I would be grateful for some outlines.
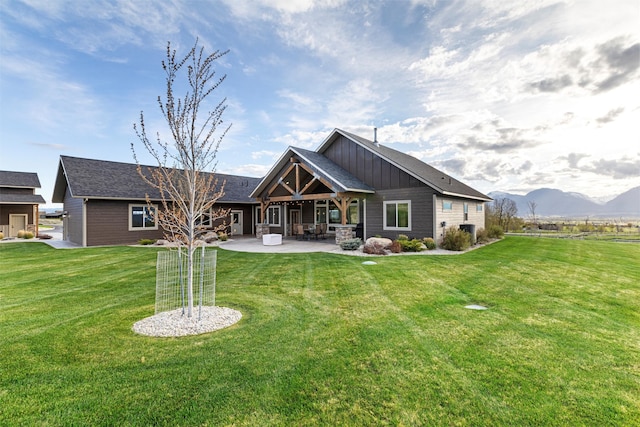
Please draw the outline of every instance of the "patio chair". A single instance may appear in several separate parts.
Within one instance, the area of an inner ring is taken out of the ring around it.
[[[319,238],[326,239],[326,224],[316,224],[315,232],[315,236],[317,240]]]
[[[296,237],[297,240],[301,240],[304,239],[304,229],[302,224],[293,224],[293,233]]]

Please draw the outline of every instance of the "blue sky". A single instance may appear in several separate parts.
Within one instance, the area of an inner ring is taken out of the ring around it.
[[[133,163],[130,143],[136,143],[142,163],[150,163],[132,128],[143,110],[149,130],[167,134],[155,100],[166,91],[161,64],[169,40],[179,53],[188,51],[197,36],[207,52],[230,49],[216,67],[227,79],[213,95],[213,102],[227,97],[226,123],[233,123],[218,152],[218,172],[262,177],[289,145],[315,149],[335,127],[372,139],[375,126],[381,143],[413,155],[484,192],[503,191],[522,193],[545,186],[605,198],[640,185],[640,3],[636,0],[545,0],[530,2],[495,0],[457,1],[276,0],[164,1],[2,0],[0,6],[0,170],[38,172],[42,185],[41,194],[50,202],[60,154]]]

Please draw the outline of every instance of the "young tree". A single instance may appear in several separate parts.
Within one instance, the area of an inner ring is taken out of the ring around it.
[[[158,104],[168,126],[170,136],[168,140],[162,138],[158,132],[155,141],[149,140],[142,110],[140,114],[139,125],[134,124],[134,130],[145,148],[157,162],[157,167],[144,168],[139,164],[133,143],[131,147],[138,167],[138,172],[144,181],[160,193],[162,208],[154,212],[155,221],[165,232],[165,238],[185,246],[187,254],[187,315],[191,318],[193,307],[193,259],[198,237],[208,231],[199,225],[206,219],[227,218],[228,211],[213,208],[218,199],[224,195],[224,182],[219,183],[214,174],[218,147],[231,126],[223,127],[222,116],[226,108],[226,97],[211,110],[204,112],[200,109],[206,109],[206,100],[225,79],[226,74],[218,78],[212,65],[229,51],[217,51],[205,56],[203,47],[199,48],[197,39],[195,44],[182,59],[176,60],[176,51],[167,43],[167,59],[161,63],[166,76],[166,100],[158,95]],[[187,91],[183,98],[175,97],[176,80],[183,75],[186,79]],[[224,222],[213,230],[217,231],[226,226]],[[146,202],[150,204],[149,194]]]
[[[537,225],[538,219],[536,213],[537,208],[537,204],[534,200],[530,200],[526,202],[529,210],[530,219],[533,227],[537,229]]]
[[[512,221],[516,217],[518,212],[516,203],[512,199],[506,198],[496,198],[488,207],[485,215],[487,226],[496,225],[500,226],[504,231],[508,231]]]

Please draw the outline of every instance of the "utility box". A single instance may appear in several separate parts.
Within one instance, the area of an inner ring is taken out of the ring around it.
[[[471,235],[471,244],[474,245],[476,244],[476,228],[475,224],[461,224],[460,227],[461,230],[465,231]]]

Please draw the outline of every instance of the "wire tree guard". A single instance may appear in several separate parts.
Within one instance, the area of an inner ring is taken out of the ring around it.
[[[180,246],[177,250],[157,252],[155,314],[181,309],[183,317],[187,314],[186,310],[187,306],[186,288],[187,278],[187,255]],[[199,321],[202,315],[202,307],[215,307],[216,274],[217,250],[206,251],[204,246],[197,250],[193,260],[193,284],[194,302],[198,305],[197,316]]]

